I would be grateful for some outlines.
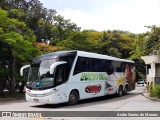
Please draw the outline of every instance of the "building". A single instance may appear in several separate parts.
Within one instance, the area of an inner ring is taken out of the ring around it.
[[[150,86],[157,84],[159,84],[160,86],[160,55],[157,54],[159,53],[155,50],[153,53],[147,56],[142,56],[141,59],[143,59],[146,65],[146,75],[147,85]]]

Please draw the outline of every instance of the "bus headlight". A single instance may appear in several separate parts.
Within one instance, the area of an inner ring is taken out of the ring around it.
[[[44,93],[45,96],[46,94],[46,96],[54,94],[56,91],[56,89],[51,89],[51,90]]]

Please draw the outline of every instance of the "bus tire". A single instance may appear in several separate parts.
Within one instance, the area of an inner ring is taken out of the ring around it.
[[[118,91],[118,95],[120,98],[123,94],[123,87],[121,86],[120,85]]]
[[[79,99],[79,95],[77,91],[75,90],[71,91],[71,92],[69,96],[68,106],[69,105],[74,105],[78,103]]]
[[[128,86],[125,86],[124,89],[123,94],[126,95],[127,95],[128,90]]]

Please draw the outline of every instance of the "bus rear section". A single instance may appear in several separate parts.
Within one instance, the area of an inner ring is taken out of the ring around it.
[[[135,69],[134,62],[130,61],[115,59],[107,58],[105,59],[98,56],[93,57],[79,56],[77,58],[77,62],[76,62],[72,77],[72,78],[69,80],[73,82],[75,81],[80,83],[81,85],[80,95],[80,99],[83,99],[96,97],[113,94],[118,94],[118,96],[126,95],[128,91],[134,90],[135,88]]]

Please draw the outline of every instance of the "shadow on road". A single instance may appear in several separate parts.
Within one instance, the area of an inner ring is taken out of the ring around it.
[[[117,97],[117,95],[110,95],[101,97],[93,98],[82,100],[80,100],[78,104],[72,106],[68,106],[67,103],[57,104],[45,104],[32,106],[30,107],[39,108],[47,108],[52,109],[56,108],[54,109],[59,108],[79,108],[93,105],[94,102],[94,105],[102,104],[119,101],[123,100],[127,99],[126,100],[130,98],[134,97],[138,95],[141,95],[141,93],[131,92],[126,95],[121,97]]]

